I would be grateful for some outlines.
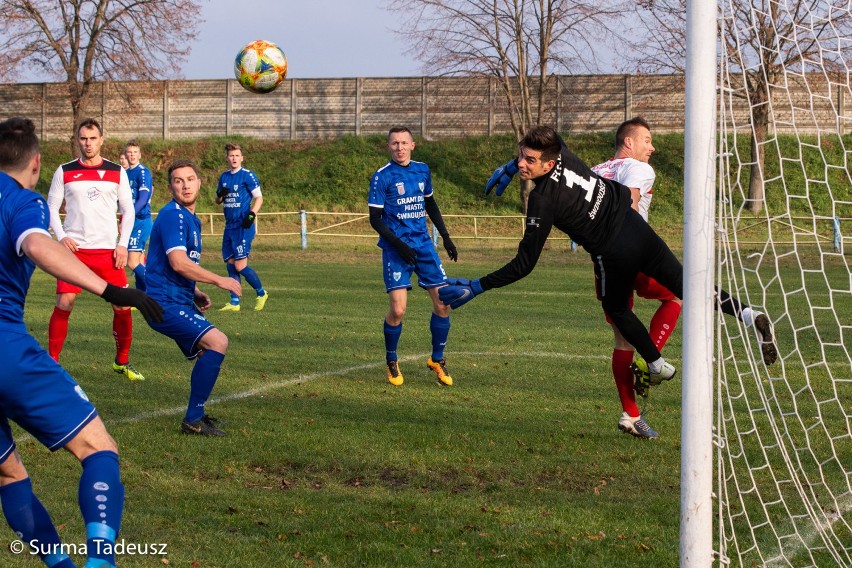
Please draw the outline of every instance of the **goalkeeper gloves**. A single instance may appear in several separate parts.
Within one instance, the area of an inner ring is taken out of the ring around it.
[[[242,227],[246,229],[251,227],[255,220],[256,216],[255,212],[249,211],[244,218],[242,222]]]
[[[485,186],[485,195],[489,195],[493,188],[496,196],[501,196],[504,191],[511,181],[513,177],[518,171],[517,159],[514,159],[504,165],[497,168],[487,182]]]
[[[448,285],[443,287],[439,288],[438,293],[441,301],[455,310],[465,304],[484,291],[480,283],[480,279],[471,280],[460,278],[447,278]]]
[[[219,198],[224,198],[229,192],[229,191],[228,187],[223,185],[217,188],[216,195]]]
[[[148,322],[156,322],[158,323],[163,321],[163,309],[156,301],[140,290],[132,288],[123,288],[107,283],[106,287],[101,296],[104,300],[114,305],[124,307],[136,307]]]
[[[457,262],[458,256],[458,252],[456,247],[448,235],[442,237],[444,247],[449,257],[452,261]]]

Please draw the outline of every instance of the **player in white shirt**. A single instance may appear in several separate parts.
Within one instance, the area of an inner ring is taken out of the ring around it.
[[[124,269],[128,256],[128,244],[134,224],[135,213],[131,190],[125,170],[118,164],[102,158],[100,152],[103,141],[103,131],[96,119],[86,118],[80,124],[76,132],[81,158],[59,166],[53,177],[47,199],[50,215],[50,226],[58,241],[71,251],[88,267],[106,281],[116,286],[127,287],[127,281]],[[68,331],[68,321],[77,296],[83,289],[58,279],[56,305],[50,319],[48,334],[48,351],[57,362]],[[116,354],[112,369],[132,380],[144,380],[144,376],[133,368],[129,361],[129,352],[132,341],[132,318],[129,308],[113,305],[113,333],[116,343]],[[115,216],[119,210],[122,216],[120,237]],[[63,225],[59,213],[64,200],[66,217]]]
[[[592,167],[593,171],[602,177],[616,181],[630,189],[633,209],[639,212],[643,219],[648,222],[655,178],[655,172],[648,162],[654,150],[649,124],[642,118],[636,117],[621,124],[616,131],[616,153],[612,159]],[[607,322],[611,325],[614,335],[614,348],[612,354],[612,370],[623,410],[618,426],[623,431],[638,437],[655,438],[657,434],[640,414],[636,401],[634,389],[634,373],[631,367],[634,355],[634,348],[621,334],[610,318],[606,316]],[[675,327],[681,310],[682,301],[652,278],[639,272],[634,282],[634,289],[641,298],[660,300],[660,306],[650,321],[649,334],[658,350],[662,349]],[[596,281],[596,290],[600,289]]]

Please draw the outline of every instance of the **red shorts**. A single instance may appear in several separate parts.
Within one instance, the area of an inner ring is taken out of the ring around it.
[[[663,302],[675,300],[676,296],[654,279],[640,272],[635,278],[633,288],[638,296],[645,299],[656,300]],[[601,300],[597,277],[595,280],[595,287],[598,300]],[[632,311],[634,304],[632,294],[629,300],[629,306]],[[613,323],[609,316],[605,312],[605,318],[608,323]]]
[[[79,249],[75,254],[79,260],[101,278],[111,284],[121,287],[126,287],[128,283],[124,269],[116,268],[112,250],[98,249]],[[82,292],[81,288],[57,278],[56,294],[71,293],[78,294]]]

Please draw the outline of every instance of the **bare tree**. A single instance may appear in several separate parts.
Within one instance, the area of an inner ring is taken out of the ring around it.
[[[749,101],[752,135],[748,206],[755,213],[761,212],[764,201],[764,148],[771,119],[771,104],[773,89],[784,83],[783,76],[789,69],[799,73],[818,70],[824,72],[843,71],[845,59],[852,54],[849,38],[852,33],[852,18],[847,0],[793,0],[784,4],[771,0],[721,0],[719,24],[724,52],[731,77],[742,77],[742,85],[732,85],[733,94]],[[649,72],[684,72],[686,43],[686,0],[639,0],[639,13],[649,33],[646,41],[636,44],[635,59],[641,70]]]
[[[529,127],[542,123],[549,109],[548,86],[555,73],[571,74],[597,71],[597,51],[605,51],[606,38],[613,36],[610,28],[623,14],[624,0],[390,0],[388,8],[405,16],[405,22],[398,32],[401,38],[411,43],[408,52],[422,62],[426,75],[494,76],[508,104],[512,128],[518,141]],[[531,183],[522,188],[522,200],[525,205]]]
[[[200,6],[195,0],[0,0],[0,76],[12,81],[20,77],[24,62],[30,70],[35,65],[48,75],[65,82],[75,125],[83,116],[93,83],[106,80],[149,80],[158,78],[167,70],[171,76],[189,53],[189,38],[194,38],[199,22]]]

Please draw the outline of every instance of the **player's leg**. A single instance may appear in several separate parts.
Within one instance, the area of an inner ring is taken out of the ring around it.
[[[432,342],[432,352],[430,357],[427,361],[427,367],[435,373],[439,383],[449,386],[453,385],[453,379],[446,367],[446,360],[444,356],[444,349],[446,345],[451,325],[449,314],[450,308],[441,302],[438,293],[439,287],[427,289],[433,304],[433,309],[430,321],[430,330]]]
[[[20,540],[25,543],[38,542],[36,552],[46,565],[57,568],[71,568],[75,566],[68,555],[61,552],[61,540],[49,514],[33,491],[31,481],[12,441],[12,436],[7,422],[4,418],[0,446],[6,449],[0,458],[0,501],[5,519]]]
[[[79,506],[86,526],[88,565],[102,566],[101,562],[107,562],[106,566],[115,566],[115,560],[112,548],[117,539],[121,525],[124,502],[124,488],[120,478],[118,448],[114,440],[107,431],[100,417],[96,416],[73,437],[64,447],[79,459],[82,467],[78,493]]]
[[[234,264],[237,271],[256,292],[257,298],[255,306],[255,311],[260,311],[264,308],[269,295],[263,287],[260,279],[256,272],[248,263],[252,245],[256,230],[253,224],[251,228],[243,229],[242,241],[238,247]]]
[[[146,268],[144,262],[144,250],[151,232],[152,222],[150,218],[148,219],[137,219],[134,224],[133,231],[128,246],[128,256],[127,267],[134,273],[135,287],[145,292],[146,288],[145,278],[146,274]]]
[[[112,305],[113,313],[112,331],[116,346],[116,351],[113,366],[114,372],[124,375],[131,380],[144,380],[144,376],[134,368],[129,359],[129,355],[133,336],[133,328],[132,315],[129,307]],[[112,285],[123,288],[128,286],[127,276],[123,268],[115,268],[112,250],[89,251],[87,266],[100,277]]]
[[[230,229],[225,229],[223,234],[222,249],[222,258],[225,263],[228,276],[240,283],[240,275],[235,265],[236,248],[239,243],[235,243],[234,238],[234,231]],[[230,302],[218,310],[220,311],[240,311],[240,297],[233,293],[230,293]]]
[[[114,441],[107,433],[94,408],[83,391],[64,369],[49,356],[31,336],[9,334],[0,345],[0,360],[4,360],[5,376],[15,378],[1,380],[4,418],[14,421],[52,451],[64,447],[72,452],[83,464],[79,495],[80,505],[87,527],[87,538],[114,538],[120,527],[123,504],[123,489],[119,476],[117,449]],[[111,555],[104,555],[102,560],[115,564]],[[89,540],[89,553],[96,549],[94,541]],[[1,442],[0,447],[9,447]]]
[[[413,266],[402,260],[395,250],[383,250],[382,256],[383,272],[383,277],[389,301],[389,308],[383,321],[383,333],[386,351],[387,377],[389,382],[395,386],[403,385],[404,379],[399,367],[397,350],[402,331],[403,321],[407,308],[408,290],[412,289],[410,283]]]
[[[228,338],[224,333],[215,328],[210,328],[201,338],[198,342],[198,347],[201,351],[197,358],[190,377],[190,394],[186,413],[182,425],[182,430],[188,433],[212,436],[224,436],[225,432],[216,426],[218,421],[205,413],[205,405],[217,381],[228,346]]]
[[[58,362],[65,341],[67,337],[69,325],[69,320],[77,294],[82,290],[78,288],[78,292],[66,291],[59,292],[62,290],[73,290],[75,287],[70,284],[57,280],[57,293],[55,306],[49,321],[48,334],[48,350],[52,358]]]
[[[678,298],[654,279],[644,274],[638,274],[634,286],[638,296],[642,298],[660,301],[660,305],[652,317],[649,328],[649,333],[657,348],[661,351],[674,331],[682,308],[682,300]]]

